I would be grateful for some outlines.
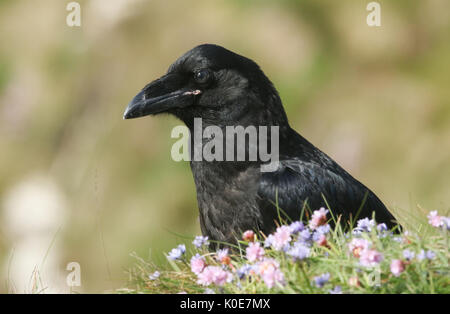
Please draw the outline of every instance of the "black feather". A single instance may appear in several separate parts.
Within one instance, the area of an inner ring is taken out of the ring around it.
[[[273,85],[255,62],[216,45],[201,45],[189,51],[177,60],[162,79],[150,84],[144,89],[145,99],[160,99],[162,94],[175,88],[202,91],[198,96],[185,98],[177,104],[172,98],[166,111],[181,119],[193,133],[194,118],[202,118],[203,128],[214,125],[220,127],[225,135],[225,126],[279,126],[279,138],[280,166],[276,172],[261,172],[260,168],[264,161],[191,161],[191,167],[196,186],[202,232],[213,240],[231,242],[243,231],[250,229],[261,230],[267,234],[275,229],[279,213],[275,204],[293,220],[300,218],[301,211],[305,204],[312,210],[329,205],[335,217],[341,216],[342,223],[347,224],[348,219],[355,219],[359,211],[359,218],[367,217],[371,218],[373,211],[378,222],[384,222],[390,227],[395,226],[395,219],[375,194],[354,178],[323,152],[315,147],[290,127],[279,96]],[[196,82],[194,75],[201,69],[208,69],[201,75],[203,82]],[[151,109],[145,107],[144,111],[134,110],[139,113],[152,114]],[[157,114],[163,107],[159,104]],[[213,75],[206,80],[205,75]],[[171,78],[165,83],[166,76]]]

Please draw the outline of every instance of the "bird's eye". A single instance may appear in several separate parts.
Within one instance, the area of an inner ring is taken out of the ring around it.
[[[200,84],[204,84],[209,83],[212,77],[211,71],[207,69],[203,69],[196,71],[194,74],[194,78],[196,82]]]

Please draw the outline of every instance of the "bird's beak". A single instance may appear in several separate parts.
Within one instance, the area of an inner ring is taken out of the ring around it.
[[[136,95],[128,105],[124,113],[123,119],[129,119],[136,118],[168,111],[175,108],[183,108],[192,105],[195,97],[201,93],[200,90],[183,87],[183,79],[180,75],[174,74],[167,74],[145,86],[143,90]]]

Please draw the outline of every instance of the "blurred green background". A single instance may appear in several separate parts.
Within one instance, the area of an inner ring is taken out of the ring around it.
[[[278,88],[293,127],[374,191],[390,208],[408,210],[420,204],[423,209],[448,212],[450,201],[450,2],[446,0],[415,1],[411,0],[381,1],[381,27],[369,27],[366,23],[368,1],[208,0],[91,0],[81,1],[81,27],[66,26],[66,6],[70,1],[54,0],[32,1],[0,0],[0,292],[68,292],[66,263],[74,261],[81,265],[82,283],[73,291],[88,292],[113,290],[126,285],[126,271],[134,262],[131,252],[164,264],[164,252],[183,240],[179,235],[192,236],[200,233],[194,184],[188,163],[171,161],[170,150],[175,140],[170,138],[170,130],[181,123],[169,116],[123,121],[122,116],[125,106],[145,84],[165,73],[169,65],[186,51],[201,43],[216,43],[256,61]]]

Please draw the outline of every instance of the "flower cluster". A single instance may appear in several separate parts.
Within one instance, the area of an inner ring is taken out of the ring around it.
[[[445,230],[450,230],[450,217],[440,216],[438,215],[437,211],[431,211],[427,217],[428,219],[429,224],[433,226],[433,227],[447,229]]]
[[[170,251],[167,257],[171,260],[177,260],[181,258],[184,254],[186,252],[186,248],[184,244],[180,244],[175,248]]]
[[[180,261],[189,266],[199,285],[206,287],[205,293],[214,293],[213,287],[234,287],[240,289],[245,286],[263,285],[268,289],[283,289],[293,278],[289,272],[296,268],[299,273],[296,277],[308,276],[312,288],[332,294],[339,294],[348,289],[360,289],[368,284],[365,278],[370,278],[365,274],[372,274],[374,268],[384,275],[384,282],[399,277],[408,269],[421,268],[438,260],[436,251],[428,249],[417,241],[413,245],[415,235],[409,231],[395,236],[384,223],[378,224],[373,219],[365,218],[358,220],[355,228],[347,233],[332,231],[328,221],[329,209],[321,208],[312,213],[309,221],[296,221],[278,226],[274,231],[261,239],[259,234],[251,230],[243,232],[239,247],[243,250],[235,250],[224,246],[215,252],[209,252],[209,237],[197,236],[192,243],[196,249],[189,262],[185,259],[186,251],[185,245],[181,244],[174,248],[167,254],[167,258],[173,261]],[[312,271],[307,269],[319,261],[335,260],[337,257],[349,259],[353,264],[353,272],[346,277],[334,274],[332,265]],[[428,215],[429,224],[437,228],[448,229],[448,217],[440,216],[434,211]],[[150,281],[159,282],[161,274],[156,271],[147,277]],[[389,250],[389,245],[396,247]],[[343,246],[344,250],[339,251]]]

